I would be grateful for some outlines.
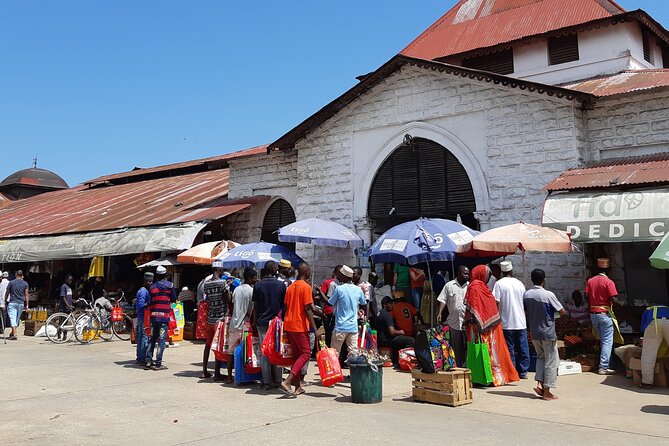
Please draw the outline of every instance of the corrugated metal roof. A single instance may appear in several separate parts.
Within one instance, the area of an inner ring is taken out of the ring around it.
[[[85,184],[94,184],[108,182],[119,182],[126,179],[131,179],[143,176],[150,176],[155,174],[166,173],[173,171],[177,173],[184,170],[201,168],[199,169],[203,170],[214,167],[227,167],[227,162],[232,160],[266,153],[268,145],[263,145],[223,155],[200,159],[165,165],[148,168],[137,168],[127,172],[120,173],[103,176],[92,180],[86,181]]]
[[[595,162],[584,168],[567,170],[544,188],[549,191],[619,187],[638,185],[669,183],[669,152],[652,155],[604,160]]]
[[[404,55],[427,59],[435,59],[507,43],[528,37],[540,35],[553,31],[580,25],[596,20],[608,18],[626,11],[613,1],[601,0],[462,0],[422,34],[400,52]]]
[[[11,200],[0,193],[0,209],[1,209],[7,206],[12,203],[12,200]]]
[[[239,202],[228,202],[229,169],[219,169],[205,172],[110,186],[87,187],[82,185],[71,189],[50,192],[15,202],[0,210],[0,238],[25,236],[85,232],[132,227],[138,227],[207,220],[221,218],[250,206],[253,201]]]
[[[605,97],[665,87],[669,87],[669,69],[650,69],[648,70],[628,70],[614,75],[601,77],[580,82],[564,85],[565,88],[585,92],[600,97]]]

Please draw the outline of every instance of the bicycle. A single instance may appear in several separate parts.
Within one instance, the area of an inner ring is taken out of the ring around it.
[[[57,312],[51,315],[45,322],[45,333],[48,339],[52,342],[58,344],[69,342],[75,333],[76,326],[76,320],[87,311],[84,308],[92,309],[92,303],[83,298],[79,298],[74,303],[75,307],[73,311],[69,313],[61,312]]]
[[[89,344],[99,337],[105,341],[109,341],[115,336],[122,341],[126,341],[130,340],[132,328],[132,320],[127,314],[123,313],[120,320],[113,321],[112,316],[112,312],[114,308],[121,308],[113,298],[109,303],[113,305],[109,308],[103,308],[98,305],[94,305],[76,320],[75,325],[76,329],[74,333],[77,340],[81,343]],[[125,297],[123,293],[119,301],[123,301]]]
[[[113,334],[118,338],[123,341],[127,341],[131,339],[131,335],[133,328],[133,323],[132,319],[124,312],[122,312],[122,316],[120,320],[111,320]],[[126,302],[124,293],[121,289],[121,297],[117,301],[115,306],[119,308],[123,308],[122,302],[128,303]]]

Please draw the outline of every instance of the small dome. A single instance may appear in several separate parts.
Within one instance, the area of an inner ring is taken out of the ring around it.
[[[43,189],[50,189],[54,190],[59,189],[68,189],[69,187],[63,178],[51,171],[39,168],[31,168],[18,171],[5,178],[0,184],[0,188],[12,186],[18,186],[31,187]]]

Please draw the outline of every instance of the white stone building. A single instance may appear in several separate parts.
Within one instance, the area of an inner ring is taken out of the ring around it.
[[[579,168],[577,186],[553,185],[551,203],[578,188],[582,200],[608,193],[621,195],[632,189],[643,195],[648,186],[662,193],[661,185],[669,183],[669,173],[653,164],[669,159],[669,69],[669,33],[643,11],[626,12],[610,0],[463,0],[394,58],[269,146],[267,154],[230,161],[230,198],[273,196],[263,207],[256,207],[239,223],[251,228],[247,240],[271,235],[274,226],[295,218],[322,217],[355,229],[368,244],[391,225],[422,216],[461,218],[465,224],[482,230],[520,221],[540,224],[548,192],[544,187],[570,169]],[[654,281],[657,291],[651,300],[667,302],[667,275],[643,265],[625,265],[647,251],[669,229],[669,213],[649,217],[661,219],[652,234],[630,236],[624,240],[587,237],[584,233],[576,241],[585,243],[584,252],[567,255],[528,255],[528,268],[543,267],[549,275],[549,285],[562,299],[583,286],[593,256],[611,255],[617,287],[631,301],[641,298],[635,287],[641,282]],[[335,263],[355,263],[354,254],[349,250],[319,249],[317,261],[319,278],[324,278]],[[605,183],[589,183],[593,163],[608,176]],[[631,174],[621,180],[615,170],[654,172],[643,180]],[[298,254],[311,261],[311,248],[297,244]],[[565,229],[572,221],[554,223]],[[657,198],[669,201],[669,192]]]

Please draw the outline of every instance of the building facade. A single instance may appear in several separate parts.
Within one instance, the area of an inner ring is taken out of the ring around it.
[[[627,13],[612,2],[576,2],[584,8],[576,18],[567,14],[571,1],[528,1],[524,7],[506,8],[512,2],[471,0],[461,2],[394,59],[362,79],[360,83],[270,145],[267,154],[230,162],[230,198],[267,195],[290,204],[297,219],[316,217],[332,220],[356,230],[368,245],[391,225],[421,216],[460,219],[467,225],[483,230],[521,221],[540,224],[547,191],[544,187],[565,171],[608,159],[669,152],[668,75],[662,68],[667,32],[642,11]],[[548,271],[551,286],[562,298],[583,287],[591,260],[586,245],[582,252],[565,255],[528,254],[528,268],[541,267]],[[500,35],[497,41],[477,43],[458,33],[465,27],[481,33],[501,20],[518,27],[524,17],[527,31],[511,41]],[[319,249],[315,261],[319,278],[325,278],[335,263],[356,263],[351,250]],[[625,261],[611,245],[597,253],[612,255],[617,271],[614,275],[623,296],[626,292]],[[569,16],[549,29],[536,9],[544,7]],[[254,231],[248,237],[256,237],[264,230],[262,213],[249,218]],[[312,261],[311,247],[297,244],[298,253]],[[498,56],[511,50],[512,69]],[[575,40],[577,51],[569,50]]]

